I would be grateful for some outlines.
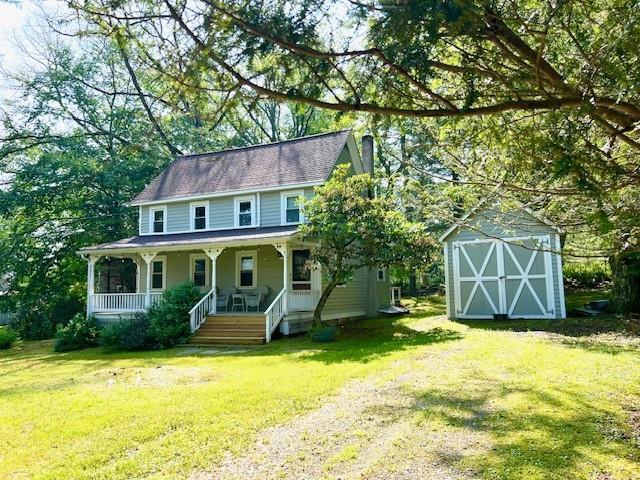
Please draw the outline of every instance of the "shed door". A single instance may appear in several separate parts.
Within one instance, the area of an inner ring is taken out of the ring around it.
[[[454,242],[454,262],[456,318],[492,318],[494,314],[505,313],[514,318],[555,318],[553,307],[553,288],[551,266],[551,254],[548,250],[549,236],[543,237],[508,238],[503,241],[492,239]]]

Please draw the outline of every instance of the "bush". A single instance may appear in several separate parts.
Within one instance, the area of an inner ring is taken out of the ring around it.
[[[16,332],[12,328],[6,327],[0,327],[0,349],[9,349],[16,340],[18,336]]]
[[[575,288],[601,288],[611,282],[611,271],[608,263],[603,261],[599,262],[595,261],[590,262],[581,262],[567,263],[564,265],[563,272],[566,285]]]
[[[191,282],[187,282],[165,291],[162,300],[150,307],[149,311],[150,331],[151,335],[159,348],[169,348],[186,340],[190,336],[189,312],[193,307],[202,297],[201,291]]]
[[[84,314],[78,313],[65,325],[59,325],[54,338],[54,344],[53,349],[57,352],[63,352],[81,349],[96,346],[99,330],[99,326],[94,316],[86,317]]]
[[[99,337],[99,341],[100,345],[117,350],[130,351],[151,349],[155,347],[156,343],[150,334],[150,323],[147,313],[137,313],[132,319],[125,319],[106,325],[102,330]]]

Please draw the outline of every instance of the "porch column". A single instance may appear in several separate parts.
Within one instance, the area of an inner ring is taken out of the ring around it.
[[[141,259],[134,255],[132,259],[136,266],[136,288],[135,292],[137,293],[141,293],[141,268],[142,264]]]
[[[146,266],[146,288],[145,307],[148,308],[151,304],[151,299],[150,295],[151,289],[151,269],[150,265],[153,260],[157,255],[157,252],[147,252],[139,254],[145,262]]]
[[[289,270],[288,243],[283,243],[281,244],[273,244],[274,248],[282,255],[283,259],[283,287],[285,290],[283,301],[284,299],[284,304],[285,314],[288,310],[288,300]]]
[[[87,282],[87,316],[91,315],[94,311],[93,304],[93,296],[95,292],[95,265],[100,256],[94,255],[89,255],[86,259],[88,263]]]
[[[216,248],[204,249],[205,254],[211,259],[211,289],[215,294],[217,283],[216,271],[217,259],[224,249],[224,247],[220,247]],[[212,313],[215,314],[217,309],[217,299],[212,306]]]

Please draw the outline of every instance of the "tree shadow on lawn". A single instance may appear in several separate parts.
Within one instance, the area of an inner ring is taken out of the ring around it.
[[[302,354],[299,358],[306,361],[318,361],[328,364],[347,362],[369,362],[394,353],[421,346],[461,340],[464,335],[459,331],[438,327],[433,327],[427,330],[420,330],[413,328],[406,322],[411,319],[407,317],[399,318],[380,318],[365,320],[339,327],[336,341],[328,343],[313,343],[307,334],[275,341],[266,348],[244,353],[239,355],[263,355]]]
[[[571,317],[560,320],[551,319],[515,320],[498,321],[492,320],[456,320],[456,322],[466,325],[471,328],[486,330],[520,332],[542,332],[550,334],[549,339],[558,343],[572,347],[603,353],[617,354],[627,352],[640,352],[640,339],[634,329],[634,324],[629,317],[607,314],[603,314],[596,317]]]
[[[560,388],[545,391],[531,387],[506,387],[490,379],[475,379],[469,382],[469,388],[452,391],[432,389],[415,392],[415,409],[419,411],[418,427],[430,431],[425,423],[430,421],[452,427],[457,434],[452,434],[451,441],[458,441],[460,445],[448,444],[452,451],[466,452],[470,435],[463,432],[470,430],[489,435],[493,444],[480,453],[469,448],[470,454],[452,457],[451,451],[437,452],[443,463],[457,463],[462,460],[465,466],[492,478],[572,478],[576,476],[578,465],[594,469],[584,477],[607,478],[616,473],[618,466],[610,464],[612,460],[625,462],[627,472],[640,470],[640,463],[635,453],[639,445],[630,432],[628,420],[618,416],[576,392]]]

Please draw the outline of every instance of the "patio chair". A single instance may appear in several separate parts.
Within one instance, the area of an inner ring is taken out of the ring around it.
[[[262,297],[262,294],[258,293],[256,294],[246,294],[245,297],[246,309],[248,312],[251,308],[255,308],[255,311],[258,312],[260,311],[260,305]]]
[[[237,292],[236,287],[225,287],[220,290],[220,293],[216,297],[216,309],[219,310],[223,308],[226,311],[228,311],[228,307],[229,301],[231,295]]]
[[[270,288],[268,286],[264,285],[258,285],[252,292],[253,294],[260,295],[259,303],[260,302],[264,302],[268,297],[270,292]]]

